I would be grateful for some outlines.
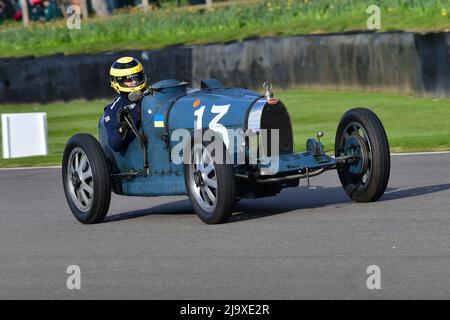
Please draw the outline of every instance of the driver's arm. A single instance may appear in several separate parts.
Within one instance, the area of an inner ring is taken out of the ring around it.
[[[127,146],[127,142],[125,140],[127,136],[129,129],[125,121],[122,121],[121,118],[123,112],[123,108],[128,104],[119,98],[112,105],[105,107],[104,119],[105,127],[107,132],[109,145],[114,151],[119,152]]]

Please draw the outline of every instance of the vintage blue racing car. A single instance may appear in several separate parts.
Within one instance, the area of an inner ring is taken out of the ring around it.
[[[327,155],[320,140],[321,132],[306,141],[306,152],[294,153],[293,131],[288,112],[282,102],[273,97],[271,83],[265,83],[265,94],[241,88],[225,88],[215,79],[201,81],[201,88],[189,88],[188,83],[175,80],[165,80],[154,84],[142,93],[138,91],[130,94],[129,100],[140,106],[141,124],[139,130],[125,111],[124,118],[136,137],[124,152],[115,152],[109,147],[103,117],[99,122],[98,133],[99,141],[91,135],[83,133],[74,135],[66,144],[62,166],[62,175],[65,195],[72,212],[79,221],[86,224],[101,222],[108,212],[112,190],[116,194],[132,196],[147,196],[188,195],[195,211],[203,222],[213,224],[227,221],[233,211],[236,202],[243,198],[256,198],[276,195],[284,188],[297,186],[302,178],[309,184],[309,179],[328,170],[336,169],[345,192],[356,202],[376,201],[382,196],[387,186],[390,170],[390,151],[385,131],[378,117],[370,110],[363,108],[354,108],[344,114],[338,125],[335,142],[335,157]],[[212,141],[221,146],[222,153],[208,147],[206,139],[195,139],[196,134],[202,136],[208,129],[218,134]]]

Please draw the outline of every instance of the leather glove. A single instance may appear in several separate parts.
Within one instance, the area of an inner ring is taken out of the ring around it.
[[[128,131],[128,127],[126,126],[121,125],[118,129],[118,133],[120,136],[123,141],[127,135]]]
[[[117,116],[117,121],[124,126],[128,126],[128,125],[124,118],[130,115],[129,113],[130,113],[129,109],[125,107],[126,108],[120,108],[118,109],[116,114]]]
[[[121,137],[123,141],[124,140],[127,134],[129,129],[129,125],[127,123],[124,118],[129,115],[129,109],[125,108],[119,108],[117,112],[117,120],[121,125],[118,129],[118,133]]]

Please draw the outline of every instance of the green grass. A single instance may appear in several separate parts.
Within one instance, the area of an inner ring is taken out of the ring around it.
[[[54,165],[60,165],[62,158],[62,154],[65,144],[70,137],[76,133],[85,132],[90,133],[97,136],[97,127],[98,121],[103,111],[106,101],[101,102],[97,101],[93,102],[80,102],[58,103],[43,105],[0,105],[0,113],[42,112],[47,112],[48,141],[49,151],[48,156],[42,156],[7,159],[0,158],[0,167],[27,166]]]
[[[450,150],[450,99],[437,100],[380,93],[368,93],[329,91],[290,90],[275,93],[288,107],[293,125],[296,151],[303,151],[306,139],[315,136],[316,131],[324,131],[326,135],[322,139],[326,150],[332,150],[334,146],[334,135],[340,118],[345,111],[354,106],[366,106],[373,110],[381,119],[386,129],[392,152]],[[51,165],[60,164],[65,143],[73,134],[80,132],[86,132],[97,135],[97,123],[107,101],[96,101],[94,102],[81,102],[59,103],[44,105],[0,105],[0,113],[23,112],[46,112],[48,121],[49,149],[49,155],[45,157],[32,157],[12,159],[6,159],[0,158],[0,167]]]
[[[192,7],[175,8],[171,6],[145,13],[136,9],[105,18],[94,18],[82,21],[81,30],[68,30],[65,19],[49,23],[34,23],[26,29],[19,23],[9,23],[0,25],[0,56],[43,55],[62,52],[67,54],[76,53],[93,53],[103,51],[131,49],[155,49],[176,44],[192,44],[238,40],[253,36],[287,35],[367,30],[366,21],[369,15],[366,11],[369,2],[362,0],[263,0],[234,3],[228,6],[218,6],[211,9],[199,9]],[[450,25],[450,0],[378,0],[381,10],[381,31],[399,30],[418,31],[426,31],[447,30]]]
[[[441,99],[419,98],[392,94],[327,91],[286,91],[278,94],[289,110],[294,129],[295,147],[297,151],[304,149],[306,137],[315,137],[316,131],[324,131],[325,137],[321,139],[325,145],[325,150],[334,150],[334,140],[338,122],[345,111],[352,107],[367,107],[376,113],[383,123],[387,133],[392,152],[433,151],[450,150],[450,99]]]

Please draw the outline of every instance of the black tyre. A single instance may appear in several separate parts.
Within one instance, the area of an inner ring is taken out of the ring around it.
[[[193,208],[201,220],[207,224],[216,224],[226,222],[232,214],[235,202],[235,184],[234,179],[233,166],[222,161],[218,162],[208,149],[205,143],[192,144],[191,152],[187,153],[191,161],[185,161],[184,168],[184,174],[186,186]]]
[[[357,202],[369,202],[378,200],[384,193],[388,183],[390,172],[390,154],[388,140],[383,126],[376,114],[369,110],[364,108],[355,108],[346,112],[341,119],[337,130],[335,144],[335,153],[337,157],[342,156],[355,155],[355,160],[347,163],[338,168],[338,174],[343,187],[350,198]]]
[[[91,135],[82,132],[71,137],[67,143],[64,151],[62,167],[62,171],[63,185],[66,198],[70,208],[76,219],[85,224],[99,223],[103,220],[107,213],[109,208],[111,196],[111,188],[110,169],[102,148],[96,139]]]

